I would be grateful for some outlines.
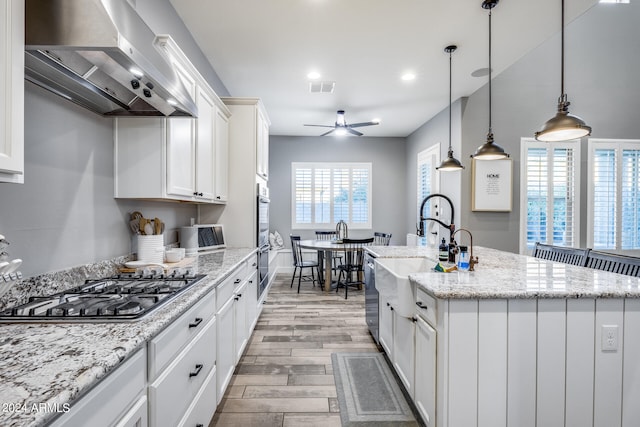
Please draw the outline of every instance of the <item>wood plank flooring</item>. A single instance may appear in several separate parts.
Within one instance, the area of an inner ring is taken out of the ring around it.
[[[317,284],[315,289],[310,281],[302,283],[300,294],[297,293],[297,280],[290,289],[291,276],[283,274],[275,278],[254,332],[223,399],[208,427],[298,427],[329,427],[341,425],[331,362],[331,352],[379,352],[366,326],[364,304],[364,291],[349,289],[349,298],[345,301],[343,288],[338,292],[324,293]]]

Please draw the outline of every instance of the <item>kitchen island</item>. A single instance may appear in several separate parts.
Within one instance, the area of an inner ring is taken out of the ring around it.
[[[410,319],[393,312],[393,301],[380,301],[380,341],[427,425],[443,427],[490,426],[544,427],[555,426],[637,426],[640,418],[640,336],[640,279],[587,268],[568,265],[480,247],[473,248],[480,261],[475,271],[446,273],[423,271],[408,275],[416,300],[415,315]],[[435,265],[437,261],[437,249],[409,247],[373,247],[368,251],[379,258],[425,258]]]
[[[111,373],[145,348],[147,343],[163,331],[184,313],[208,295],[228,278],[238,267],[255,257],[255,248],[229,249],[198,256],[193,266],[197,274],[206,274],[205,278],[182,293],[169,303],[150,313],[138,321],[121,323],[0,323],[0,395],[0,426],[35,426],[44,424],[72,409],[76,403]],[[147,373],[141,372],[146,379]]]

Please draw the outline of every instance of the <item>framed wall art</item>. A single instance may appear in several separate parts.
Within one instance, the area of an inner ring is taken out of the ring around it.
[[[512,209],[512,170],[513,164],[511,159],[491,160],[486,160],[472,159],[472,211],[510,212]]]

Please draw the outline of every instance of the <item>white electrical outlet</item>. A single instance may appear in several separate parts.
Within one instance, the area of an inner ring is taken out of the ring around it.
[[[618,351],[618,325],[602,325],[601,330],[601,351]]]

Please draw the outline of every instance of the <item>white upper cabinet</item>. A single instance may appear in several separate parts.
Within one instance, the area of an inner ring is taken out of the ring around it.
[[[256,142],[257,162],[256,166],[258,175],[265,180],[268,180],[269,164],[269,122],[265,114],[262,110],[258,110],[257,121],[257,133]]]
[[[228,200],[229,148],[229,115],[216,106],[215,131],[216,135],[215,140],[215,199],[219,202],[225,202]]]
[[[195,101],[198,111],[198,118],[175,117],[167,118],[115,118],[115,198],[129,198],[188,201],[199,203],[223,203],[227,201],[228,171],[228,121],[231,113],[169,36],[158,36],[156,45],[174,65],[185,87]]]
[[[24,183],[24,20],[24,0],[0,0],[0,32],[2,40],[0,44],[0,182]]]

